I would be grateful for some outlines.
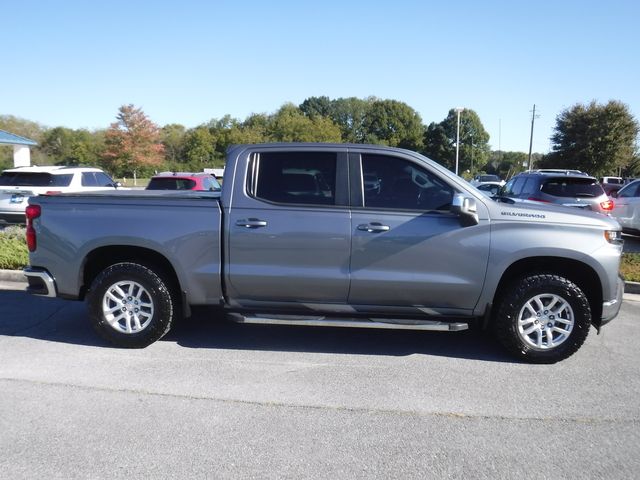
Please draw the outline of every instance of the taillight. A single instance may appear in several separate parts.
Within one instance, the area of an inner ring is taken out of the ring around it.
[[[28,250],[31,252],[35,251],[37,246],[36,232],[33,226],[33,220],[41,216],[41,207],[38,205],[28,205],[25,210],[27,223],[26,228],[26,239]]]
[[[541,199],[542,198],[532,197],[528,197],[528,199],[526,200],[533,201],[547,203],[551,203],[547,200]]]
[[[44,195],[53,195],[60,194],[63,192],[61,191],[48,191],[44,193],[46,194]]]
[[[600,207],[605,211],[609,211],[613,210],[614,206],[614,201],[610,199],[607,200],[600,203]]]

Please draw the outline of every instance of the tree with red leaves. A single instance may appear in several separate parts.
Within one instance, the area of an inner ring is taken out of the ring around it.
[[[150,120],[141,109],[129,104],[120,107],[116,122],[112,123],[106,133],[103,160],[107,169],[117,176],[133,175],[150,172],[153,168],[161,165],[164,159],[164,146],[161,142],[159,127]]]

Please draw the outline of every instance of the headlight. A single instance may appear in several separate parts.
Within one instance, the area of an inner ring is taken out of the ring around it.
[[[621,231],[617,230],[605,230],[604,233],[605,239],[610,243],[618,245],[622,245],[623,241]]]

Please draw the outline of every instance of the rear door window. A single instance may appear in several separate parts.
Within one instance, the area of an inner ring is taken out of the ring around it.
[[[598,197],[605,194],[603,188],[595,179],[586,177],[564,177],[545,180],[540,190],[546,194],[558,197],[574,197],[589,198]]]
[[[250,194],[256,198],[272,202],[290,204],[335,205],[336,187],[337,155],[333,152],[268,152],[257,155],[253,162],[253,177],[250,181]]]

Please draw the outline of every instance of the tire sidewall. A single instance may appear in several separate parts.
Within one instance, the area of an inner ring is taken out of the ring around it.
[[[88,306],[90,320],[94,328],[102,338],[119,347],[132,348],[144,348],[159,339],[167,333],[171,326],[175,316],[175,302],[165,281],[160,275],[143,265],[132,263],[120,263],[111,266],[101,272],[93,281],[88,296]],[[103,298],[108,289],[115,284],[124,281],[133,281],[142,285],[152,299],[154,306],[154,313],[148,325],[141,331],[129,334],[118,331],[112,327],[106,319],[102,310]]]

